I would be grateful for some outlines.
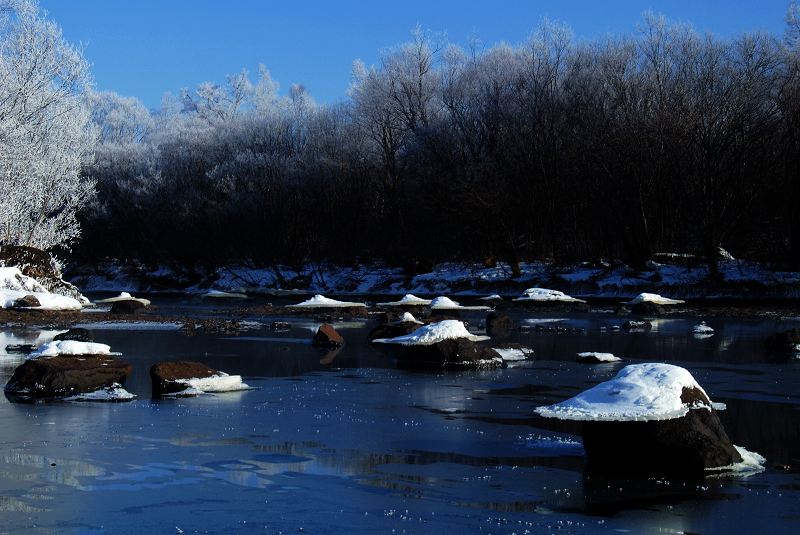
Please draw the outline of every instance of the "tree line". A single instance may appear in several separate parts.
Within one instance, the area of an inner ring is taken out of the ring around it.
[[[79,175],[97,191],[78,214],[83,236],[73,246],[73,255],[86,261],[106,257],[209,267],[238,263],[267,266],[322,261],[344,264],[379,260],[417,270],[447,259],[517,262],[545,258],[558,263],[597,258],[616,258],[641,267],[658,252],[692,253],[706,259],[713,277],[720,246],[736,255],[800,270],[800,87],[800,12],[794,3],[787,10],[785,34],[752,33],[724,39],[648,13],[632,34],[588,42],[574,40],[566,26],[544,21],[523,44],[463,49],[417,28],[411,41],[385,52],[376,66],[354,63],[351,87],[342,102],[318,105],[305,88],[296,84],[284,95],[263,67],[254,79],[246,71],[165,98],[159,110],[148,110],[139,100],[87,90],[86,100],[98,141]]]

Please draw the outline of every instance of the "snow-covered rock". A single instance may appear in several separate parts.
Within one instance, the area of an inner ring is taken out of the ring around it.
[[[597,352],[581,352],[577,354],[577,359],[579,362],[594,363],[603,363],[616,362],[622,360],[618,357],[617,357],[611,353]]]
[[[229,375],[224,372],[217,372],[217,374],[209,377],[198,378],[178,379],[175,381],[186,386],[186,388],[204,393],[216,393],[240,391],[251,389],[248,385],[242,381],[241,375]]]
[[[449,298],[444,296],[440,296],[432,300],[430,304],[430,310],[491,310],[491,308],[487,306],[464,306]]]
[[[686,415],[691,408],[702,406],[711,410],[711,403],[690,406],[681,399],[684,389],[696,389],[708,398],[701,386],[696,382],[690,372],[682,367],[661,363],[644,363],[625,366],[613,379],[599,384],[565,401],[548,406],[539,407],[534,410],[541,416],[566,420],[603,421],[646,421],[674,419]]]
[[[211,368],[202,363],[189,361],[168,361],[155,364],[151,367],[150,372],[154,395],[158,397],[169,396],[182,397],[198,395],[204,393],[213,393],[228,392],[251,389],[248,385],[243,383],[240,375],[231,375]]]
[[[683,304],[686,301],[664,297],[658,294],[652,293],[641,293],[626,303],[623,303],[630,306],[645,303],[650,303],[662,306],[669,305]]]
[[[391,306],[400,307],[423,306],[427,306],[431,304],[431,300],[427,299],[420,298],[412,294],[405,294],[400,300],[394,301],[389,302],[377,303],[378,306]]]
[[[412,323],[420,325],[423,325],[423,322],[419,321],[409,312],[404,312],[400,318],[399,317],[398,323]]]
[[[565,303],[585,303],[585,301],[567,295],[560,291],[541,288],[529,288],[524,291],[521,297],[516,298],[512,301],[519,302],[529,302],[546,303],[550,302]]]
[[[40,310],[66,311],[71,310],[81,310],[83,306],[77,299],[61,295],[51,293],[34,278],[23,275],[18,267],[0,267],[0,308],[11,308],[17,300],[30,295],[34,296],[39,303],[39,306],[31,307]]]
[[[69,340],[63,340],[61,341],[55,341],[46,343],[30,354],[30,358],[49,357],[64,355],[111,355],[111,349],[109,345],[91,342],[84,342]]]
[[[532,358],[534,354],[534,350],[523,347],[495,347],[494,350],[501,356],[504,361],[509,362],[524,361]]]
[[[433,323],[420,327],[410,334],[386,339],[378,339],[372,340],[377,343],[394,344],[406,346],[422,346],[433,345],[442,341],[452,339],[466,339],[473,342],[489,340],[491,338],[487,336],[472,335],[467,329],[463,322],[455,320],[444,320],[444,321]]]
[[[129,301],[137,302],[145,306],[149,306],[151,303],[149,299],[139,298],[133,297],[130,293],[126,292],[121,292],[118,296],[95,301],[98,303],[115,303]]]
[[[366,307],[366,303],[354,302],[346,302],[328,298],[318,294],[303,302],[287,306],[290,308],[305,308],[309,309],[322,308],[345,308]]]

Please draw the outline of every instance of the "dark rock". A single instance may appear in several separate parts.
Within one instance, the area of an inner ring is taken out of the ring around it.
[[[426,346],[398,346],[400,352],[397,363],[404,368],[429,369],[477,369],[503,367],[503,361],[499,354],[491,348],[462,338],[463,339],[450,339]]]
[[[312,340],[312,345],[323,347],[341,347],[344,343],[344,338],[336,331],[332,325],[326,323],[319,327]]]
[[[536,311],[546,311],[552,313],[587,312],[590,311],[590,307],[587,303],[556,301],[515,301],[514,304],[522,307],[527,310]]]
[[[152,382],[152,389],[154,397],[180,393],[187,389],[186,384],[177,381],[195,378],[202,378],[211,377],[221,373],[199,362],[187,361],[168,361],[155,364],[150,369],[150,374]]]
[[[625,306],[623,305],[619,305],[614,311],[614,315],[619,316],[625,316],[629,314],[630,314],[630,310]]]
[[[70,340],[74,341],[85,342],[91,342],[93,341],[92,337],[90,333],[87,329],[81,328],[72,328],[67,331],[59,334],[54,337],[54,341]]]
[[[117,301],[113,303],[110,312],[113,314],[137,314],[146,310],[146,305],[139,301],[134,299],[128,299],[130,300]]]
[[[800,328],[794,328],[779,333],[773,334],[765,340],[765,344],[766,348],[773,351],[800,353]]]
[[[663,306],[647,301],[631,305],[631,312],[638,315],[655,316],[662,315],[665,313],[665,309]]]
[[[15,300],[12,306],[14,308],[30,308],[42,306],[40,302],[36,296],[29,294]]]
[[[644,320],[638,321],[633,320],[629,320],[622,325],[622,328],[629,331],[650,331],[652,328],[652,323],[648,321]]]
[[[741,456],[732,444],[719,419],[715,410],[706,408],[689,409],[688,414],[680,418],[654,421],[604,422],[599,421],[583,422],[583,443],[587,456],[587,470],[610,473],[642,473],[662,475],[703,475],[705,469],[723,467],[742,461]],[[709,400],[698,390],[685,388],[681,400],[686,403],[707,404]]]
[[[35,350],[36,346],[32,344],[11,344],[7,345],[5,349],[6,353],[29,354]]]
[[[514,324],[513,320],[507,315],[502,313],[490,312],[486,318],[486,334],[492,337],[503,338],[508,338],[513,330]]]
[[[131,371],[131,365],[119,359],[104,355],[82,355],[78,358],[74,356],[60,356],[27,360],[17,368],[5,388],[9,392],[21,397],[34,398],[60,398],[92,392],[118,384],[124,385],[126,377]]]
[[[371,342],[378,339],[392,338],[409,334],[413,332],[421,326],[419,324],[412,322],[395,323],[386,323],[376,326],[368,335],[367,339]]]

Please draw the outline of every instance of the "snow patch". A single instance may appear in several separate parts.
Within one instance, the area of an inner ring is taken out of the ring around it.
[[[47,357],[52,357],[62,355],[111,355],[110,346],[105,344],[89,342],[82,342],[70,340],[63,340],[46,343],[30,354],[30,358]]]
[[[766,459],[758,453],[749,451],[743,447],[735,445],[734,446],[742,458],[741,462],[722,467],[706,468],[709,477],[718,477],[726,475],[733,475],[745,477],[761,472],[765,470],[764,466]]]
[[[673,305],[685,303],[684,300],[671,299],[654,293],[640,293],[635,298],[623,304],[630,305],[634,305],[647,302],[659,305]]]
[[[405,294],[400,300],[396,301],[389,302],[377,303],[378,306],[425,306],[430,305],[432,301],[427,299],[420,298],[412,294]]]
[[[618,357],[617,357],[611,353],[597,352],[582,352],[577,354],[578,361],[595,362],[593,361],[604,362],[616,362],[622,360]]]
[[[528,288],[523,292],[522,296],[514,299],[515,302],[556,302],[579,303],[585,303],[585,301],[567,295],[560,291],[542,288]]]
[[[248,385],[242,382],[242,377],[239,375],[229,375],[223,372],[218,372],[217,374],[209,377],[201,378],[179,379],[174,382],[186,385],[188,389],[192,389],[204,393],[215,393],[241,391],[251,389]]]
[[[117,383],[115,383],[110,387],[104,388],[88,393],[79,394],[64,398],[64,401],[78,401],[82,402],[91,401],[112,402],[119,401],[129,401],[135,398],[136,396]]]
[[[458,339],[463,338],[472,341],[483,341],[491,339],[487,336],[480,336],[471,334],[466,328],[463,322],[456,320],[444,320],[444,321],[433,323],[420,327],[410,334],[393,338],[383,339],[375,339],[374,342],[378,343],[397,344],[407,346],[423,346],[432,345],[448,339]]]
[[[528,348],[493,348],[502,358],[505,361],[522,361],[527,360],[533,357],[534,351]]]
[[[424,323],[422,322],[417,320],[411,313],[407,312],[405,312],[400,318],[398,323],[413,323],[421,325]]]
[[[328,298],[322,295],[317,294],[311,298],[298,304],[288,305],[289,308],[341,308],[362,307],[366,307],[366,303],[350,302],[340,301]]]
[[[642,421],[665,420],[679,418],[687,414],[691,407],[680,400],[684,388],[695,388],[706,394],[688,370],[677,366],[661,363],[644,363],[625,366],[613,379],[599,384],[565,401],[548,406],[536,407],[535,412],[545,417],[567,420],[612,421]],[[699,407],[712,408],[707,405],[699,405]]]
[[[149,306],[152,302],[150,300],[142,298],[137,298],[133,297],[130,293],[126,292],[121,292],[118,296],[95,301],[98,303],[110,303],[126,301],[135,301],[140,303],[145,306]]]
[[[694,326],[692,330],[693,334],[714,334],[714,329],[709,326],[703,321],[699,324]]]
[[[491,308],[486,306],[464,306],[449,298],[444,296],[440,296],[431,301],[430,306],[431,310],[491,310]]]
[[[241,299],[246,299],[247,295],[243,293],[228,292],[219,290],[212,289],[205,293],[200,296],[206,298],[218,298]]]

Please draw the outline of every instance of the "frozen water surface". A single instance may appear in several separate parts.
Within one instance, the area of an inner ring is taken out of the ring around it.
[[[135,366],[126,388],[138,398],[128,403],[70,403],[14,404],[0,398],[0,533],[543,533],[670,533],[797,532],[800,519],[800,361],[767,352],[761,347],[764,336],[798,324],[797,320],[706,319],[717,335],[700,341],[690,334],[697,317],[677,318],[655,324],[653,331],[629,333],[610,329],[624,321],[609,314],[558,315],[559,325],[569,331],[514,332],[508,340],[535,349],[535,360],[523,368],[471,372],[419,373],[397,370],[388,354],[364,342],[370,322],[345,328],[346,347],[329,353],[309,345],[308,319],[280,318],[293,324],[287,332],[273,332],[268,326],[275,317],[251,317],[265,325],[240,337],[201,333],[191,337],[174,330],[95,329],[95,341],[109,345]],[[622,364],[588,366],[574,362],[575,354],[589,349],[625,355],[627,363],[663,361],[686,367],[714,400],[728,405],[720,415],[734,443],[767,457],[766,471],[746,477],[711,477],[700,480],[635,480],[585,474],[579,423],[547,420],[534,415],[534,407],[561,401],[617,374]],[[187,399],[150,400],[149,365],[165,359],[192,359],[241,377],[255,390],[208,395]],[[58,332],[2,328],[0,342],[44,344]],[[25,356],[7,355],[0,347],[0,378],[4,383]],[[208,316],[214,312],[198,303],[163,303]],[[513,312],[514,320],[547,319],[547,315]],[[475,333],[484,315],[466,316]]]

